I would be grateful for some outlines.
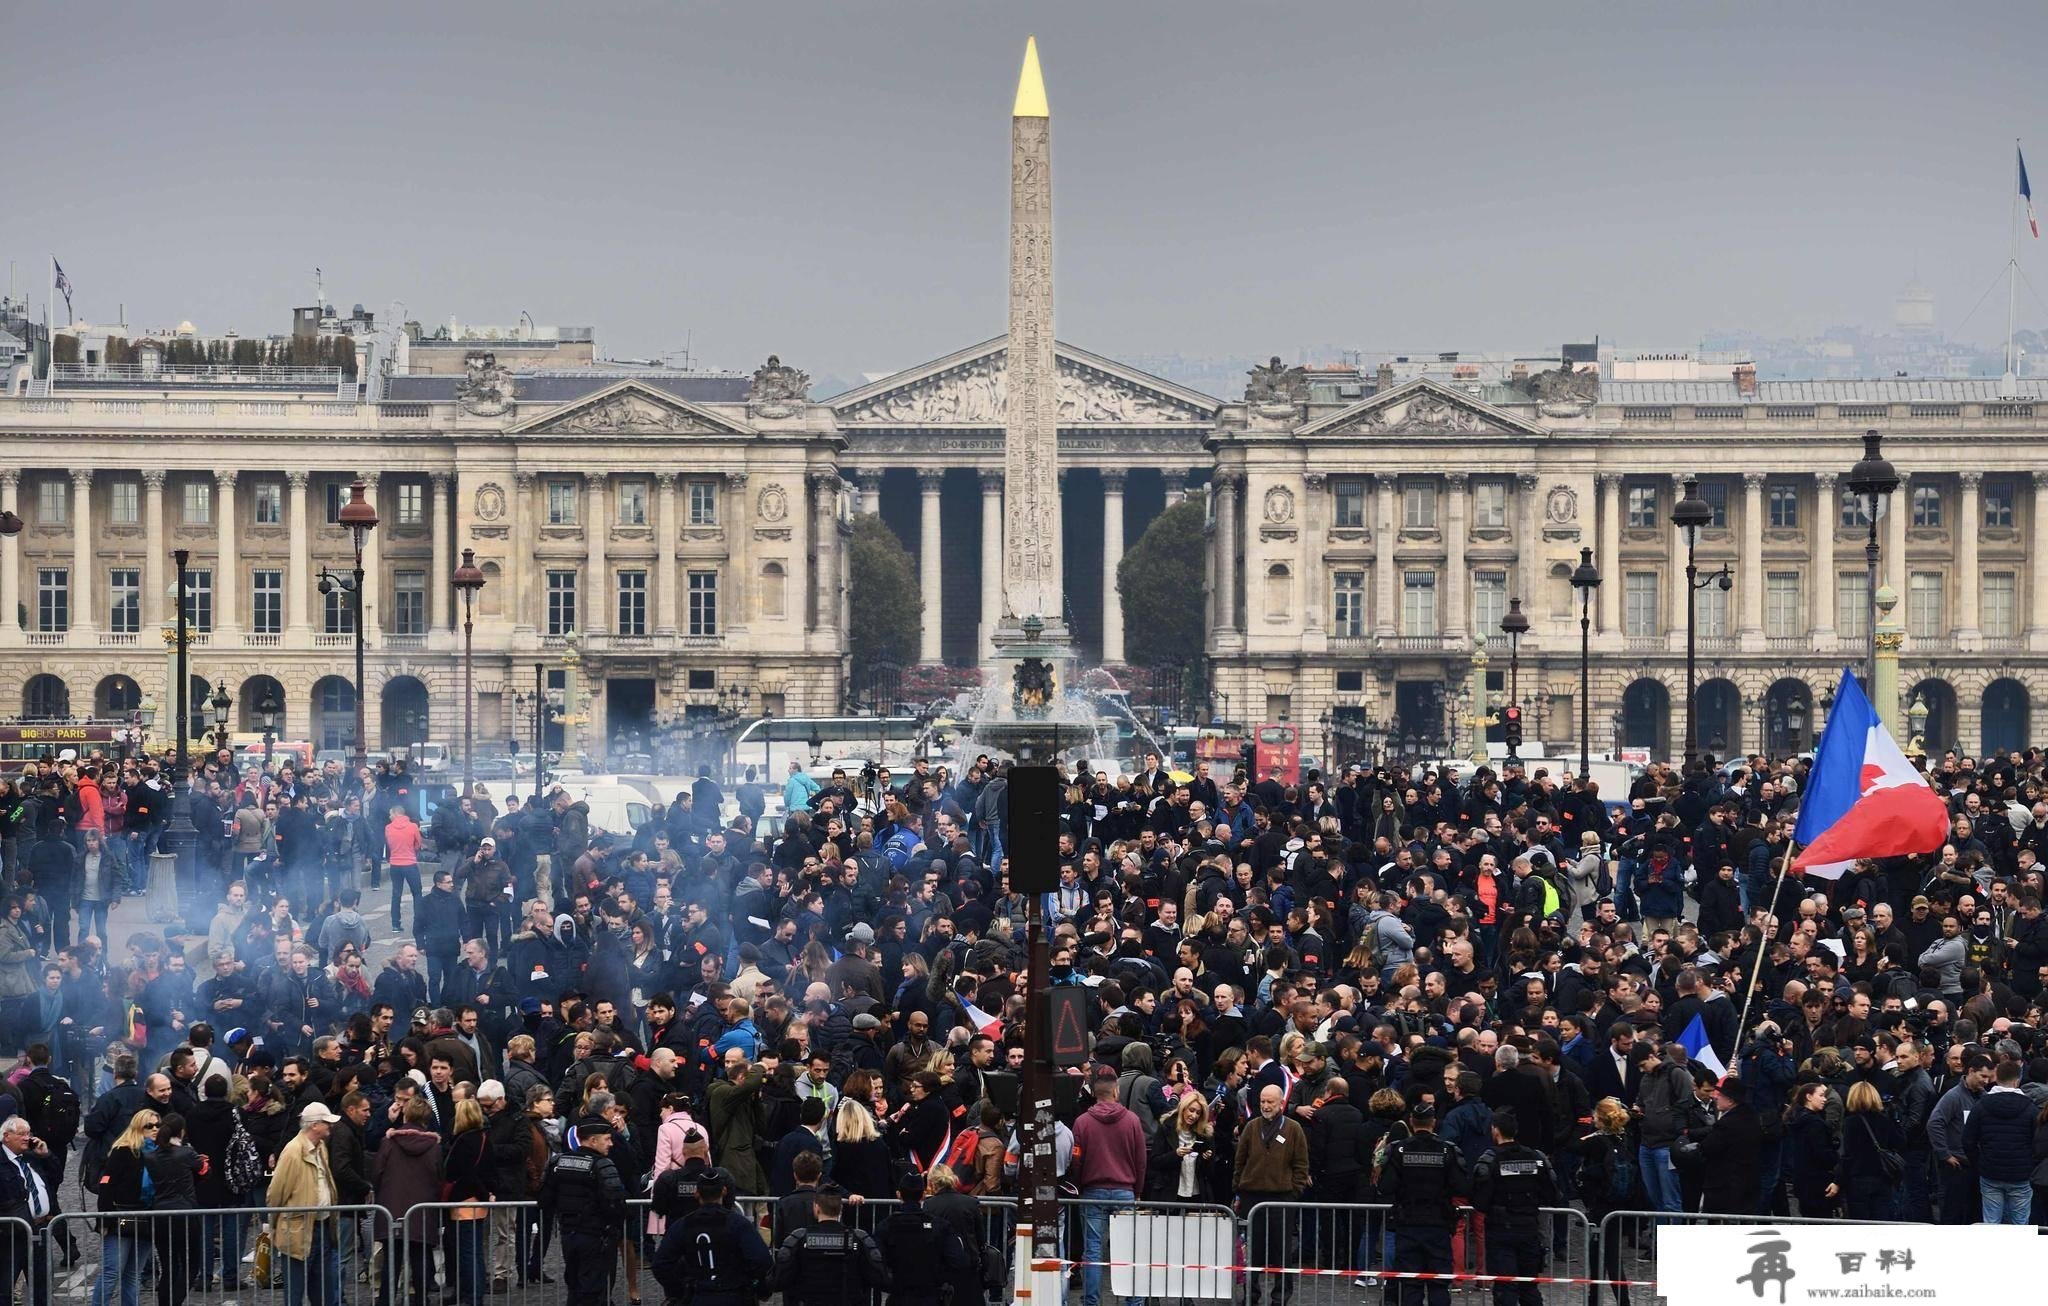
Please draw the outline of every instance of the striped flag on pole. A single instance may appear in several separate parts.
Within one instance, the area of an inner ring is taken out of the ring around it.
[[[2030,185],[2024,162],[2023,152],[2016,145],[2016,153],[2018,157],[2018,171],[2019,193],[2025,204],[2027,217],[2032,235],[2038,239],[2040,233],[2032,202]]]
[[[52,261],[54,272],[54,288],[66,298],[67,312],[67,317],[72,316],[72,285],[60,264],[53,256]]]

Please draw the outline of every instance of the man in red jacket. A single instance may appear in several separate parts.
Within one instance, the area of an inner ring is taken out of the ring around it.
[[[1107,1225],[1113,1208],[1133,1201],[1144,1180],[1149,1141],[1136,1114],[1119,1104],[1117,1072],[1110,1066],[1098,1069],[1092,1087],[1094,1102],[1074,1125],[1074,1156],[1069,1172],[1083,1199],[1084,1245],[1083,1306],[1099,1306]]]

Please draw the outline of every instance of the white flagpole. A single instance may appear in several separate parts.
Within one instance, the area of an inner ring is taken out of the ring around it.
[[[57,264],[53,253],[51,253],[48,297],[46,303],[46,345],[48,352],[48,361],[45,374],[45,380],[54,380],[55,353],[54,336],[54,301]]]
[[[2007,339],[2005,357],[2005,374],[2016,377],[2017,369],[2013,342],[2016,298],[2017,254],[2017,212],[2020,200],[2019,181],[2022,155],[2019,137],[2015,139],[2015,181],[2010,203],[2009,234]]]

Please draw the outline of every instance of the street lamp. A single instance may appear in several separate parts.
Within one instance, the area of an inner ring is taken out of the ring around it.
[[[821,765],[823,761],[824,743],[821,732],[814,728],[813,732],[807,741],[813,766]],[[764,776],[764,781],[772,782],[772,777]]]
[[[1909,727],[1911,734],[1910,746],[1906,751],[1908,755],[1916,759],[1924,757],[1926,749],[1925,734],[1930,714],[1930,710],[1923,696],[1917,693],[1908,709]]]
[[[378,514],[366,497],[366,483],[360,478],[351,483],[349,500],[339,509],[336,522],[351,533],[354,558],[352,574],[344,576],[322,567],[318,587],[323,596],[338,589],[353,598],[353,637],[355,666],[354,705],[354,763],[358,774],[367,767],[365,712],[364,552],[365,534],[378,525]]]
[[[259,785],[259,801],[267,800],[267,786],[272,773],[274,745],[277,722],[281,707],[276,698],[274,688],[266,687],[264,694],[258,705],[258,712],[262,725],[264,753],[263,780]]]
[[[1684,483],[1684,494],[1673,508],[1672,521],[1684,540],[1686,548],[1686,580],[1687,586],[1685,734],[1683,756],[1685,770],[1690,771],[1697,755],[1696,601],[1698,590],[1716,584],[1725,595],[1732,587],[1732,576],[1725,561],[1719,572],[1700,581],[1695,556],[1699,533],[1712,523],[1712,508],[1697,492],[1697,477],[1687,477]]]
[[[1806,722],[1805,716],[1806,710],[1804,703],[1795,698],[1787,703],[1785,711],[1788,740],[1788,752],[1796,752],[1803,741],[1803,733]]]
[[[24,528],[25,523],[19,515],[10,510],[0,510],[0,536],[11,537],[19,534]]]
[[[1601,583],[1601,577],[1593,561],[1593,549],[1582,546],[1580,562],[1570,575],[1570,584],[1579,594],[1581,603],[1580,766],[1580,778],[1583,783],[1590,779],[1588,740],[1590,728],[1590,605],[1594,592]]]
[[[470,795],[473,789],[473,725],[474,705],[473,680],[473,612],[475,597],[485,583],[485,576],[475,564],[473,548],[465,548],[452,578],[452,584],[462,598],[464,610],[464,682],[463,795]]]
[[[1863,501],[1867,524],[1865,551],[1867,578],[1866,595],[1867,641],[1865,689],[1868,694],[1875,695],[1877,655],[1877,601],[1879,554],[1878,517],[1899,485],[1900,478],[1894,466],[1881,455],[1881,434],[1872,428],[1864,433],[1864,456],[1852,469],[1847,482],[1848,490]]]
[[[176,549],[172,554],[176,574],[177,610],[175,629],[175,661],[176,747],[174,756],[172,803],[163,841],[173,858],[173,877],[176,887],[183,888],[194,884],[195,874],[192,860],[198,833],[192,821],[189,756],[192,710],[189,667],[189,631],[190,599],[189,576],[190,550]]]
[[[217,751],[228,749],[228,720],[234,701],[223,680],[217,682],[214,692],[209,701],[214,721],[214,746]]]

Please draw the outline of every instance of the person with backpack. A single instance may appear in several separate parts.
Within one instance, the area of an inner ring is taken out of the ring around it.
[[[196,1183],[196,1200],[202,1210],[232,1209],[242,1205],[246,1193],[261,1181],[263,1167],[254,1142],[242,1124],[239,1112],[232,1103],[230,1082],[210,1076],[202,1082],[201,1101],[188,1120],[191,1147],[208,1160]],[[222,1290],[230,1295],[242,1290],[241,1276],[243,1223],[240,1217],[227,1215],[202,1216],[202,1250],[199,1271],[203,1281],[211,1278],[217,1252],[222,1274]]]
[[[15,1090],[24,1117],[37,1137],[48,1143],[52,1152],[60,1156],[67,1153],[82,1124],[82,1106],[77,1093],[69,1081],[52,1071],[50,1065],[52,1054],[49,1044],[38,1042],[28,1046],[26,1058],[31,1068],[29,1074],[20,1081]]]
[[[1567,1151],[1579,1161],[1576,1178],[1577,1196],[1584,1205],[1589,1224],[1598,1229],[1610,1213],[1630,1209],[1636,1171],[1628,1138],[1631,1119],[1627,1106],[1611,1096],[1594,1104],[1592,1129],[1568,1145]],[[1600,1238],[1602,1260],[1596,1276],[1612,1281],[1622,1280],[1622,1237]],[[1629,1290],[1625,1284],[1613,1282],[1609,1284],[1616,1306],[1629,1306]],[[1587,1306],[1597,1306],[1598,1286],[1587,1289]]]

